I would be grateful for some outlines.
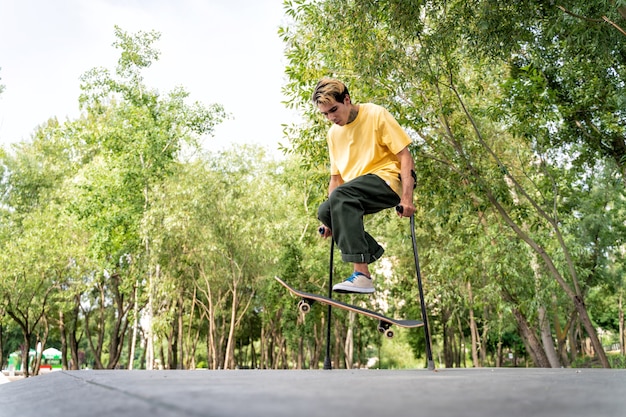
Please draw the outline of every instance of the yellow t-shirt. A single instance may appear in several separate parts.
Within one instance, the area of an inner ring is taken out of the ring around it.
[[[355,120],[345,126],[334,125],[329,129],[327,139],[329,150],[331,175],[340,175],[346,182],[366,174],[375,174],[381,178],[401,197],[402,191],[400,176],[400,163],[396,155],[399,152],[411,143],[411,139],[391,114],[385,108],[371,103],[359,104],[359,111]]]

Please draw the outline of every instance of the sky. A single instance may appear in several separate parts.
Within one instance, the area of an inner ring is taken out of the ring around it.
[[[53,116],[62,122],[79,117],[80,75],[95,67],[104,67],[113,72],[120,53],[113,46],[115,24],[128,33],[155,31],[162,33],[154,47],[161,52],[160,59],[144,72],[144,84],[164,94],[181,85],[190,95],[189,101],[199,101],[206,105],[219,102],[232,117],[217,127],[214,137],[206,140],[206,149],[217,150],[243,143],[259,144],[275,154],[279,143],[286,144],[282,136],[282,124],[294,122],[294,115],[283,106],[281,88],[285,82],[283,45],[277,33],[279,26],[285,22],[281,0],[0,0],[0,83],[6,87],[0,95],[0,147],[29,139],[37,127]]]

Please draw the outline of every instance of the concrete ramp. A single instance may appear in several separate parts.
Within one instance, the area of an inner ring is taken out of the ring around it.
[[[340,417],[392,417],[413,416],[436,417],[527,417],[531,416],[570,417],[626,417],[626,370],[582,369],[483,369],[442,369],[435,372],[426,370],[320,370],[298,371],[293,370],[175,371],[61,371],[0,385],[0,417],[65,417],[76,416],[149,417],[172,416],[249,417],[307,417],[311,416]]]

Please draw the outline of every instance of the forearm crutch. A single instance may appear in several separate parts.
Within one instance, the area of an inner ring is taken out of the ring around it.
[[[434,370],[435,368],[434,362],[432,356],[432,351],[430,335],[424,297],[419,260],[416,237],[414,215],[410,215],[410,221],[411,235],[414,259],[416,270],[418,289],[420,301],[421,312],[424,330],[426,347],[427,365],[429,370]],[[399,213],[403,212],[403,206],[397,206],[396,209]]]
[[[414,215],[411,215],[410,220],[412,242],[414,258],[416,269],[417,280],[420,302],[422,319],[424,323],[424,330],[426,346],[426,352],[429,370],[434,370],[435,367],[432,355],[431,340],[429,330],[422,283],[416,239]]]

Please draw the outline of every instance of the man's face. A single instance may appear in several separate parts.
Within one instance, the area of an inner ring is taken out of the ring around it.
[[[350,115],[351,107],[350,99],[347,95],[343,102],[338,102],[334,100],[327,104],[318,104],[318,108],[323,115],[329,120],[334,123],[338,125],[343,126],[347,124]]]

